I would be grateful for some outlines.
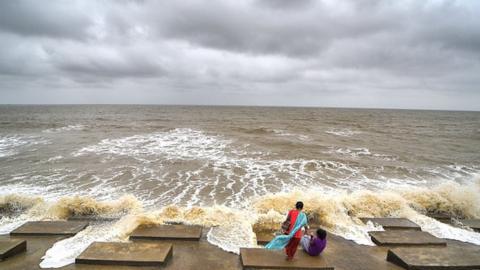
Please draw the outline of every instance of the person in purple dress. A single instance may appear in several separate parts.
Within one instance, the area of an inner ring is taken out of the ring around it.
[[[303,236],[300,243],[304,250],[311,256],[317,256],[325,249],[327,242],[326,235],[326,231],[320,228],[316,230],[316,234],[315,236],[312,234]]]

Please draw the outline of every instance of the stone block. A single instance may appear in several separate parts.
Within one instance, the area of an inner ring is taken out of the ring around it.
[[[84,221],[35,221],[31,222],[27,222],[18,228],[9,233],[13,236],[23,236],[27,235],[32,236],[42,236],[57,235],[72,236],[76,234],[85,228],[90,224]]]
[[[130,235],[130,240],[182,240],[194,240],[198,241],[201,237],[202,233],[202,226],[173,225],[154,225],[152,226],[141,226],[135,229]]]
[[[393,231],[377,231],[369,232],[371,238],[374,243],[380,246],[389,245],[398,245],[396,246],[405,245],[413,246],[424,245],[436,245],[445,246],[447,241],[436,237],[426,232],[420,231],[404,230],[406,231],[396,230]]]
[[[26,251],[27,243],[25,240],[17,240],[11,239],[9,240],[0,240],[0,261],[4,260],[9,257],[13,256],[19,253]]]
[[[173,250],[171,243],[139,243],[101,242],[94,242],[76,258],[75,263],[78,264],[91,264],[110,265],[133,266],[162,266],[171,258]]]
[[[359,218],[366,224],[369,220],[370,221],[375,224],[380,225],[386,230],[421,230],[421,227],[408,219],[402,218]]]

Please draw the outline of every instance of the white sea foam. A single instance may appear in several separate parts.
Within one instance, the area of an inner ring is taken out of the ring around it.
[[[398,157],[393,155],[384,154],[376,153],[372,153],[368,148],[356,147],[358,148],[340,147],[331,147],[329,151],[323,153],[336,154],[345,156],[349,156],[355,158],[367,157],[388,161],[393,161],[398,160]]]
[[[150,204],[167,204],[174,203],[187,206],[215,204],[219,197],[227,206],[244,206],[246,197],[265,195],[272,192],[287,191],[295,187],[308,189],[321,183],[327,188],[338,188],[346,190],[395,188],[407,185],[427,185],[427,180],[415,176],[415,172],[395,178],[382,175],[383,167],[374,168],[378,175],[374,178],[365,176],[365,168],[348,162],[321,160],[295,159],[272,159],[270,153],[253,152],[245,145],[240,145],[219,135],[212,135],[195,129],[175,129],[170,131],[145,134],[115,139],[106,139],[97,144],[85,147],[71,154],[75,156],[95,155],[107,157],[111,160],[120,157],[132,157],[139,163],[127,171],[133,176],[126,185],[140,192],[144,189],[137,189],[145,180],[141,176],[147,174],[149,181],[154,181],[155,185],[146,193],[134,193],[146,200],[150,193],[157,194]],[[332,148],[331,152],[336,154],[395,161],[396,157],[384,154],[372,153],[368,148]],[[109,176],[93,176],[96,184],[102,187],[89,191],[95,194],[99,191],[109,190],[109,180],[123,174],[123,169],[112,168]],[[162,166],[170,166],[169,159],[173,162],[182,161],[182,167],[173,172],[168,168],[164,170]]]
[[[87,127],[85,126],[80,124],[76,124],[74,125],[70,125],[57,128],[50,128],[42,131],[42,132],[47,133],[56,133],[72,131],[78,131],[83,130]]]
[[[113,242],[118,242],[127,240],[122,227],[124,221],[117,222],[93,222],[85,229],[74,236],[55,243],[51,248],[47,250],[45,254],[42,258],[40,265],[41,268],[58,268],[75,262],[75,258],[81,254],[89,245],[96,241]]]
[[[178,128],[168,132],[153,133],[116,139],[106,139],[95,145],[85,147],[73,153],[74,156],[81,156],[89,153],[100,154],[110,154],[132,156],[137,157],[153,155],[159,155],[169,159],[199,159],[222,155],[226,146],[230,142],[217,136],[209,136],[200,131],[187,128]]]
[[[62,155],[57,155],[59,156],[55,156],[48,159],[47,162],[53,162],[61,159],[64,158]]]
[[[273,131],[277,136],[291,138],[297,139],[301,141],[309,141],[311,140],[309,136],[302,134],[296,134],[290,133],[286,131],[277,129],[274,129]]]
[[[19,135],[6,135],[4,136],[0,136],[0,158],[14,155],[19,153],[22,148],[34,145],[41,144],[45,144],[50,143],[46,140],[35,136]]]
[[[361,134],[362,133],[361,131],[353,130],[346,128],[341,129],[335,128],[333,128],[326,131],[325,132],[329,134],[332,134],[337,136],[346,137],[351,137],[357,134]]]

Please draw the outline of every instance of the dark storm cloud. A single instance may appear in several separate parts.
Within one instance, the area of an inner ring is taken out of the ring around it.
[[[248,104],[301,105],[480,109],[472,100],[480,99],[480,3],[475,1],[354,0],[259,0],[239,1],[201,0],[179,1],[30,1],[0,1],[0,93],[2,102],[32,103],[33,95],[39,103],[84,102],[112,102],[108,96],[118,93],[114,102]],[[43,90],[45,95],[32,94]]]

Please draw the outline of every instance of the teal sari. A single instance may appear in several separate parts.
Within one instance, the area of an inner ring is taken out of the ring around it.
[[[282,249],[289,243],[290,239],[294,236],[296,232],[302,228],[303,226],[307,225],[307,218],[305,213],[301,212],[297,217],[295,224],[293,228],[288,235],[281,235],[277,236],[264,247],[267,249]]]

